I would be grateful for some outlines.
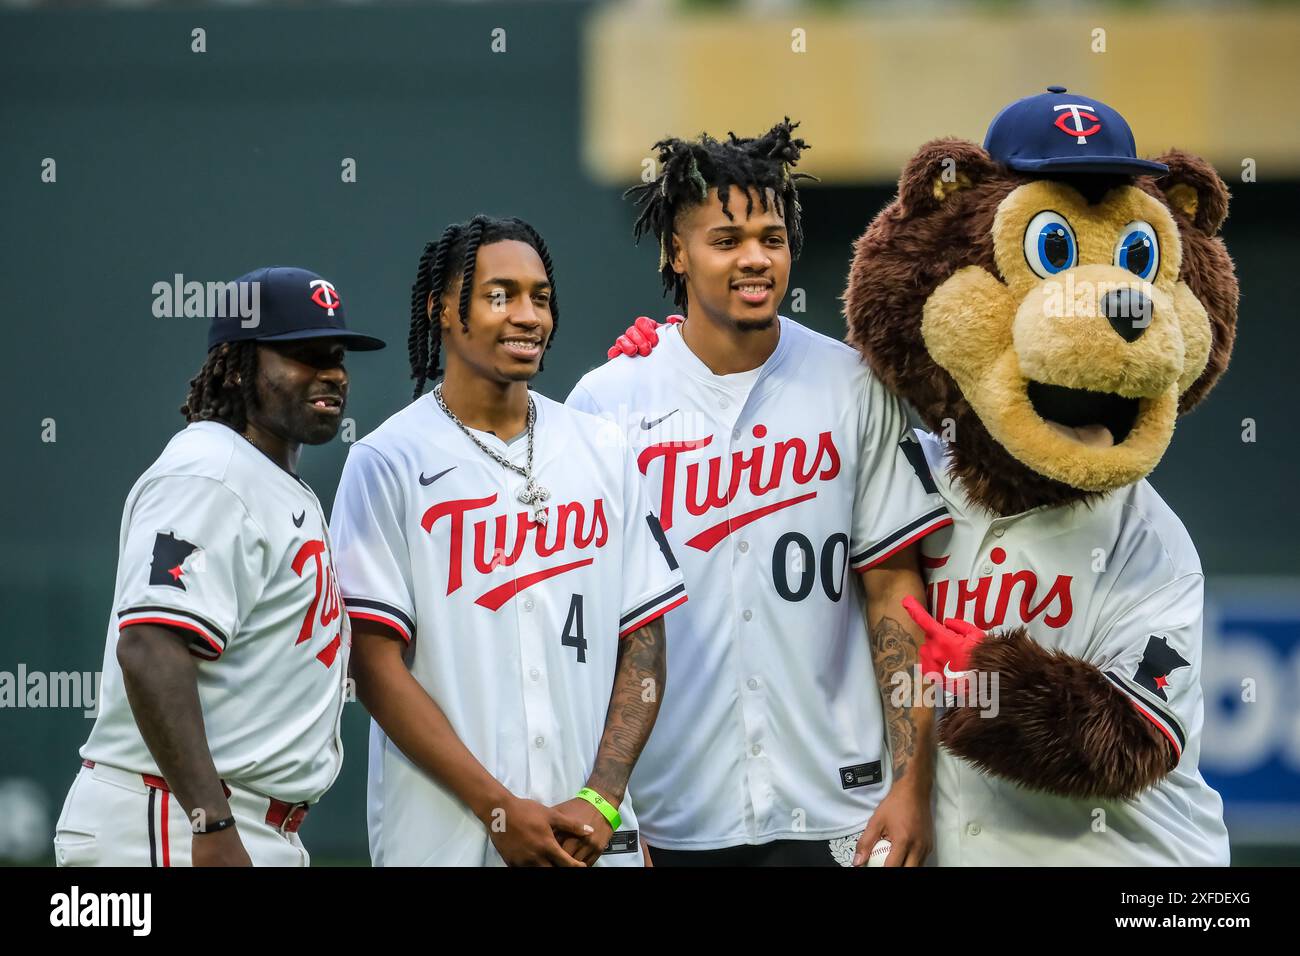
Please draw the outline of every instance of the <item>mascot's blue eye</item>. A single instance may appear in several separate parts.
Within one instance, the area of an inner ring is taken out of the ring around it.
[[[1056,211],[1046,210],[1037,214],[1030,220],[1024,235],[1024,254],[1028,265],[1035,274],[1044,279],[1077,265],[1077,245],[1073,231],[1067,220]]]
[[[1159,244],[1155,229],[1146,221],[1135,221],[1127,224],[1120,232],[1120,238],[1115,248],[1114,261],[1116,265],[1129,271],[1142,279],[1150,279],[1159,268]]]

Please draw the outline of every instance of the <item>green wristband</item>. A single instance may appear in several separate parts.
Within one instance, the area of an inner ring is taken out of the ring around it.
[[[575,796],[589,803],[599,811],[609,824],[612,831],[617,831],[622,822],[618,809],[596,791],[590,788],[584,787]]]

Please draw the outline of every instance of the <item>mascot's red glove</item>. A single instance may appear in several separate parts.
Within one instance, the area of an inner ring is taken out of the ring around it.
[[[904,608],[927,636],[920,649],[920,663],[923,676],[942,682],[946,693],[954,695],[967,679],[971,652],[988,635],[973,624],[954,618],[948,618],[940,625],[916,599],[909,595],[902,600]]]
[[[645,316],[640,316],[635,321],[607,352],[608,358],[612,359],[621,354],[629,356],[648,356],[658,342],[658,330],[664,326]],[[676,324],[685,321],[682,315],[674,314],[666,317],[665,325]]]

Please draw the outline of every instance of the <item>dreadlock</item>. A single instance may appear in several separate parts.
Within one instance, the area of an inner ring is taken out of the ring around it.
[[[257,344],[254,340],[220,344],[210,351],[204,364],[192,380],[186,401],[179,409],[188,422],[216,420],[242,432],[247,423],[247,410],[256,406]]]
[[[441,328],[438,319],[442,294],[459,278],[460,282],[458,312],[462,328],[468,331],[470,304],[478,249],[496,242],[512,240],[526,243],[538,253],[551,286],[550,306],[553,322],[552,333],[546,347],[550,349],[560,322],[551,257],[544,241],[532,226],[517,217],[499,218],[477,215],[468,221],[448,226],[438,241],[427,243],[419,260],[416,279],[412,286],[410,330],[408,337],[408,351],[412,378],[416,383],[413,397],[418,398],[423,392],[426,383],[440,375]],[[429,302],[432,294],[433,318],[429,314]]]
[[[760,138],[740,138],[730,131],[726,143],[702,133],[694,142],[671,137],[655,143],[661,172],[656,179],[628,189],[623,196],[633,196],[635,205],[642,207],[633,232],[638,243],[643,234],[653,234],[660,244],[659,266],[665,293],[672,292],[674,304],[684,311],[688,303],[685,277],[674,272],[671,263],[672,236],[679,214],[706,201],[709,187],[717,187],[724,214],[735,221],[728,204],[731,186],[739,187],[747,193],[746,216],[752,215],[754,204],[752,189],[758,192],[763,212],[768,210],[767,189],[774,191],[776,212],[785,220],[792,258],[797,258],[804,242],[796,179],[817,179],[809,174],[791,172],[803,151],[810,148],[803,139],[792,136],[799,123],[791,123],[788,116]]]

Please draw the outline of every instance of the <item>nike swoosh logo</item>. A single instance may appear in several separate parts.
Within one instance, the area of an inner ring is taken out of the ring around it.
[[[639,426],[644,430],[649,430],[673,415],[680,409],[675,409],[670,412],[649,422],[643,415]]]
[[[426,486],[430,485],[458,466],[452,466],[430,477],[426,477],[422,471],[420,474],[419,481],[422,486]]]
[[[301,527],[305,518],[305,509],[303,512],[297,515],[293,516],[293,521],[296,527]]]
[[[945,677],[950,680],[957,680],[967,675],[970,671],[953,672],[950,668],[950,662],[945,662],[943,673]]]

